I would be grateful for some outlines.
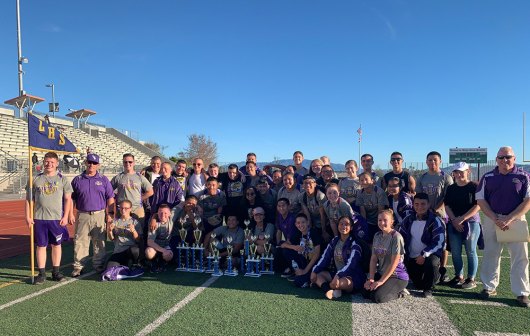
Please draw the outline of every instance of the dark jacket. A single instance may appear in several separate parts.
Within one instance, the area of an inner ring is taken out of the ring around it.
[[[445,226],[440,218],[430,210],[429,210],[427,215],[425,228],[422,235],[421,240],[426,246],[422,252],[422,256],[427,258],[432,254],[434,254],[441,257],[444,248],[445,238]],[[399,229],[399,233],[403,236],[405,244],[405,249],[406,253],[409,253],[409,248],[411,240],[411,227],[413,222],[417,220],[416,213],[414,212],[406,217],[403,221]]]

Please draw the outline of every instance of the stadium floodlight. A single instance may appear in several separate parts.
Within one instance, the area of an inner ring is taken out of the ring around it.
[[[53,117],[55,118],[55,112],[58,112],[59,110],[59,104],[55,102],[55,97],[54,88],[55,86],[52,82],[51,84],[47,84],[44,86],[51,88],[52,94],[52,103],[49,104],[49,112],[51,112]]]

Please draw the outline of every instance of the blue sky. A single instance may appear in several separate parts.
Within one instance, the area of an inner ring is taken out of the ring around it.
[[[522,112],[530,112],[530,1],[321,1],[297,0],[237,1],[115,0],[109,1],[21,0],[23,53],[31,62],[24,67],[26,92],[51,100],[51,90],[44,85],[53,81],[63,116],[71,108],[90,108],[99,113],[92,121],[139,132],[142,140],[155,141],[167,147],[166,155],[173,155],[186,145],[188,133],[203,133],[217,142],[220,162],[241,161],[249,151],[257,152],[259,161],[291,157],[294,150],[302,150],[308,160],[326,154],[336,163],[358,158],[357,128],[363,124],[363,152],[373,153],[377,165],[386,166],[391,151],[400,150],[408,161],[423,161],[428,151],[439,150],[447,162],[449,147],[487,147],[491,160],[500,145],[511,145],[522,162]],[[16,96],[18,91],[15,0],[0,1],[0,92],[2,101]]]

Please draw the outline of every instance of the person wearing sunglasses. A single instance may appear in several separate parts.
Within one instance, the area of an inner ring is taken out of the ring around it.
[[[142,232],[144,237],[147,237],[147,225],[145,222],[145,211],[143,205],[154,193],[152,185],[145,177],[135,171],[135,160],[134,155],[130,153],[123,154],[123,163],[124,171],[113,177],[111,181],[112,188],[117,191],[115,197],[118,204],[125,200],[129,200],[132,204],[132,211],[131,216],[136,218],[143,228]],[[143,249],[141,249],[141,259],[143,259]]]
[[[100,159],[97,154],[91,153],[87,155],[85,163],[86,169],[82,174],[75,177],[72,181],[73,195],[72,193],[73,205],[77,210],[77,216],[73,217],[73,210],[71,213],[71,218],[70,222],[75,224],[74,262],[73,266],[72,277],[76,277],[80,276],[88,259],[90,242],[92,242],[93,254],[92,263],[96,271],[103,271],[105,256],[106,224],[111,224],[114,217],[114,192],[110,182],[107,177],[98,172],[100,165]]]
[[[192,172],[188,175],[186,183],[186,189],[187,195],[195,195],[198,199],[206,188],[206,181],[208,176],[204,168],[204,164],[203,160],[199,158],[194,158],[192,165]]]
[[[481,299],[488,299],[497,295],[496,288],[499,283],[500,259],[503,248],[502,243],[498,243],[496,237],[496,226],[502,230],[508,230],[517,221],[524,221],[527,226],[525,215],[530,209],[530,177],[525,171],[515,165],[516,158],[512,147],[501,147],[498,151],[496,158],[497,167],[483,176],[480,181],[476,195],[477,202],[484,214],[483,231],[485,246],[482,261],[480,276],[483,286],[483,290],[480,294]],[[530,302],[528,297],[530,293],[529,274],[528,267],[529,263],[527,242],[512,242],[506,244],[509,250],[511,270],[510,269],[511,290],[516,297],[519,305],[523,307],[530,307]]]
[[[408,193],[412,196],[415,194],[416,182],[414,178],[409,173],[403,169],[403,157],[401,153],[396,151],[392,153],[390,159],[390,163],[392,167],[392,171],[386,173],[381,181],[381,185],[383,190],[387,189],[388,184],[391,179],[395,177],[399,178],[400,182],[400,187],[401,191]]]

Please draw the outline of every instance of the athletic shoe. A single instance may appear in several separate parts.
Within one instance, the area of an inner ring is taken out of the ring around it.
[[[71,276],[75,278],[76,277],[78,277],[82,274],[83,270],[82,268],[74,268],[71,274]]]
[[[410,296],[410,293],[406,288],[402,290],[398,295],[399,298],[403,298],[407,296]]]
[[[66,280],[65,276],[60,272],[55,272],[57,273],[52,273],[52,280],[59,282]]]
[[[288,277],[287,276],[287,280],[293,282],[291,281],[295,281],[296,276],[294,273],[292,274]]]
[[[492,297],[497,295],[497,293],[495,289],[487,290],[489,289],[483,289],[478,295],[480,299],[486,300],[491,298]]]
[[[447,282],[447,285],[453,287],[457,287],[462,286],[463,282],[464,284],[464,279],[460,277],[456,276],[454,278]]]
[[[307,288],[309,285],[309,283],[307,282],[305,282],[299,287],[303,288]]]
[[[433,296],[432,290],[424,290],[423,293],[423,297],[425,298],[429,298]]]
[[[518,304],[522,307],[530,308],[530,301],[528,297],[523,295],[522,296],[518,296],[517,299]]]
[[[476,287],[477,286],[475,281],[473,279],[467,278],[461,286],[462,289],[472,289]]]
[[[34,279],[34,285],[39,285],[44,284],[45,280],[46,280],[46,276],[45,274],[41,274],[39,273]]]
[[[332,298],[340,298],[342,295],[342,290],[333,290],[332,296],[334,297]]]
[[[449,276],[445,273],[447,273],[447,269],[445,267],[441,267],[439,268],[440,278],[438,284],[445,284],[449,282],[450,280]]]
[[[293,272],[288,268],[286,269],[285,269],[283,273],[281,275],[282,278],[289,278],[292,274],[293,276]]]

